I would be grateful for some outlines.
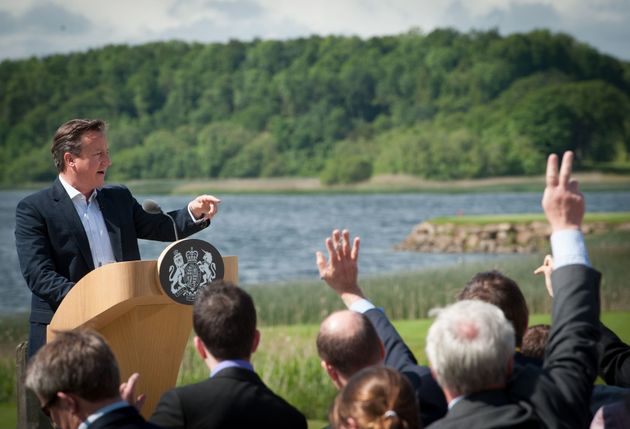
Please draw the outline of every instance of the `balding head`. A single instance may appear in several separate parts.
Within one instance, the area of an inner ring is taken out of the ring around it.
[[[323,365],[337,386],[345,384],[345,380],[361,369],[382,363],[384,354],[382,343],[370,321],[364,315],[348,310],[334,312],[322,322],[317,338],[317,349]]]
[[[462,300],[443,309],[428,331],[426,350],[432,369],[440,386],[456,396],[469,394],[489,389],[503,387],[512,368],[515,340],[513,327],[498,307],[482,301],[472,300]]]

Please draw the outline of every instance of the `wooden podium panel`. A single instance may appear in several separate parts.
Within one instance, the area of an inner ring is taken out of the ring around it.
[[[137,393],[146,393],[147,399],[141,412],[146,418],[152,414],[162,393],[175,385],[186,345],[192,330],[192,306],[179,304],[169,298],[162,290],[158,282],[157,261],[132,261],[105,265],[89,273],[71,289],[58,308],[48,328],[47,337],[49,341],[54,338],[56,331],[85,327],[91,328],[105,337],[117,358],[122,382],[135,372],[141,373]],[[224,280],[238,284],[238,261],[236,256],[224,256],[223,260],[225,267]]]

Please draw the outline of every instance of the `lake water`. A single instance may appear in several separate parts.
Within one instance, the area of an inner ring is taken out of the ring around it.
[[[490,193],[445,195],[433,194],[357,195],[259,195],[223,195],[220,211],[210,227],[193,237],[211,242],[222,255],[237,255],[239,259],[239,275],[242,286],[296,279],[314,279],[318,277],[314,255],[317,250],[325,251],[324,240],[334,228],[349,228],[352,235],[361,235],[360,275],[412,270],[495,257],[491,255],[459,254],[424,254],[393,251],[393,246],[404,238],[418,222],[437,216],[463,214],[539,213],[541,193]],[[14,230],[16,204],[28,191],[0,191],[0,315],[29,310],[30,293],[21,275],[15,249]],[[587,211],[630,211],[630,192],[586,193]],[[154,199],[167,211],[184,206],[192,197],[135,195],[139,202],[149,198]],[[143,259],[156,259],[167,244],[141,240],[140,247]]]

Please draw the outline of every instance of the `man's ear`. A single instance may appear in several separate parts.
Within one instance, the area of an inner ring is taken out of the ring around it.
[[[79,403],[73,395],[62,392],[58,392],[57,395],[58,399],[65,409],[66,409],[71,413],[77,415],[79,414]]]
[[[327,361],[322,360],[320,363],[321,367],[326,371],[329,377],[337,389],[341,389],[343,386],[343,384],[337,371],[334,367],[326,362]]]
[[[195,349],[197,353],[201,358],[203,360],[204,360],[208,357],[208,353],[201,339],[197,336],[195,336],[194,339],[194,343]]]
[[[253,340],[251,352],[252,354],[255,353],[259,345],[261,335],[259,330],[257,329],[256,328]]]
[[[66,166],[73,166],[74,164],[74,159],[75,159],[74,155],[68,152],[65,152],[63,155],[63,161]]]

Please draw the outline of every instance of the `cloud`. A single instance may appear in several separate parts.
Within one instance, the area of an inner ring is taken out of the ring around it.
[[[466,30],[474,28],[478,29],[499,28],[502,33],[523,32],[536,28],[551,27],[560,19],[556,11],[551,5],[539,3],[519,3],[513,2],[507,5],[488,7],[483,8],[483,14],[476,10],[470,10],[459,0],[458,0],[451,3],[446,11],[443,21],[447,25]]]
[[[608,1],[609,7],[591,15],[580,15],[565,24],[563,31],[575,35],[578,39],[591,45],[606,53],[612,54],[626,60],[630,60],[630,1]]]
[[[15,35],[20,34],[31,37],[36,35],[45,36],[65,34],[76,36],[80,34],[84,34],[89,31],[90,24],[88,19],[79,14],[71,12],[57,5],[51,3],[35,4],[23,13],[18,15],[13,15],[7,12],[0,11],[0,35],[11,34]]]
[[[0,35],[11,34],[15,32],[19,28],[17,20],[13,16],[6,12],[0,10]]]
[[[522,4],[514,3],[506,10],[494,9],[487,15],[479,19],[480,23],[483,28],[500,28],[504,33],[519,32],[527,32],[534,28],[546,28],[553,27],[560,19],[556,11],[552,6],[544,4]]]
[[[229,19],[220,16],[195,20],[163,31],[155,35],[158,39],[167,40],[176,39],[181,40],[211,42],[224,42],[232,39],[245,40],[251,40],[255,38],[276,39],[282,39],[293,38],[313,33],[310,29],[290,20],[279,17],[260,19],[263,15],[252,16],[252,17],[237,19]]]
[[[413,27],[427,32],[439,27],[451,26],[461,30],[498,28],[501,34],[524,32],[543,27],[571,34],[579,40],[595,46],[600,50],[629,60],[630,54],[630,0],[448,0],[437,2],[425,0],[324,0],[163,0],[23,0],[0,3],[0,58],[12,58],[85,49],[115,43],[137,44],[150,41],[175,39],[204,42],[223,42],[231,39],[250,40],[254,37],[280,39],[319,35],[337,34],[367,36],[404,33]]]
[[[546,28],[552,31],[568,33],[581,42],[594,46],[601,51],[627,60],[630,59],[630,46],[627,42],[630,38],[630,2],[614,0],[600,0],[596,2],[588,2],[584,0],[556,0],[552,2],[544,0],[512,0],[508,2],[492,0],[481,0],[474,2],[465,2],[461,0],[454,0],[449,5],[440,20],[441,24],[457,28],[461,30],[498,28],[501,34],[508,34],[516,32],[528,32],[535,29]]]
[[[265,11],[257,2],[249,0],[229,1],[222,1],[208,1],[207,4],[208,8],[213,9],[221,13],[228,19],[240,20],[243,19],[251,19],[260,17],[264,15]]]

